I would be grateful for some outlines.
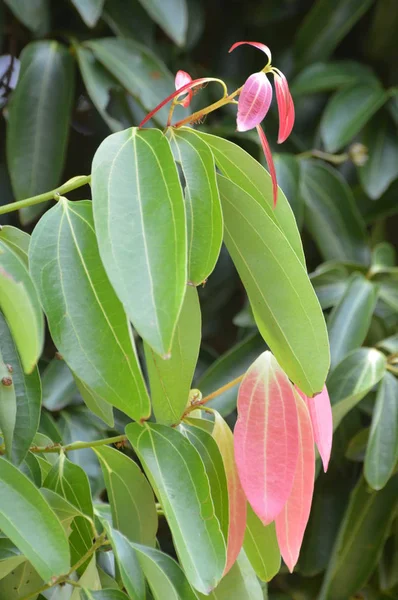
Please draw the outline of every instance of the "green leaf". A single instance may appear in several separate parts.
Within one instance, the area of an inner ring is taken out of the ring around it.
[[[342,61],[318,62],[311,64],[300,72],[289,86],[294,97],[309,94],[337,89],[363,81],[374,81],[374,76],[371,70],[366,66],[358,62],[346,60]]]
[[[282,153],[274,155],[274,161],[277,177],[278,184],[287,198],[292,209],[299,228],[302,228],[303,220],[304,206],[302,197],[299,193],[300,171],[299,163],[293,154]]]
[[[0,597],[9,600],[19,600],[27,595],[32,600],[36,599],[38,595],[31,596],[31,594],[41,587],[43,586],[43,580],[31,564],[25,560],[24,563],[19,565],[4,578],[0,582]]]
[[[237,560],[230,570],[217,587],[214,592],[207,596],[199,595],[200,599],[219,600],[264,600],[263,592],[253,569],[244,551],[242,550]]]
[[[65,458],[65,454],[61,454],[49,473],[42,486],[51,490],[63,497],[80,511],[85,517],[77,516],[72,523],[72,532],[69,538],[70,543],[72,564],[78,561],[92,546],[93,531],[90,522],[86,517],[93,519],[93,508],[90,488],[87,476],[82,468]],[[84,566],[79,569],[79,575],[84,571]]]
[[[17,409],[16,394],[10,370],[10,366],[3,362],[1,355],[0,357],[0,428],[5,447],[5,451],[7,456],[11,461],[12,457],[12,448]]]
[[[0,241],[0,307],[6,319],[20,356],[25,374],[32,372],[41,354],[44,338],[44,328],[43,317],[37,293],[24,262],[4,242]]]
[[[9,117],[7,133],[7,156],[12,185],[16,201],[48,191],[58,185],[63,168],[68,136],[70,115],[74,90],[74,64],[72,56],[68,49],[55,41],[36,41],[25,47],[21,56],[21,69],[19,81],[9,106]],[[23,224],[30,222],[43,210],[43,204],[21,209],[21,219]]]
[[[380,556],[383,546],[388,534],[395,511],[398,491],[398,476],[394,476],[381,492],[370,491],[362,477],[352,493],[343,522],[342,522],[325,577],[319,600],[346,600],[362,588],[372,573]]]
[[[102,13],[103,8],[105,0],[71,0],[80,14],[85,23],[89,27],[94,27],[96,24]]]
[[[265,526],[262,523],[248,503],[247,510],[247,522],[244,543],[244,550],[248,559],[256,574],[262,581],[270,581],[279,571],[281,563],[281,558],[275,530],[275,523]]]
[[[117,450],[107,446],[93,448],[100,460],[112,513],[112,524],[131,541],[151,546],[155,545],[158,520],[153,492],[139,467],[128,457]]]
[[[52,577],[61,575],[67,572],[70,558],[67,539],[61,524],[49,506],[33,483],[15,467],[4,459],[0,459],[0,528],[21,551],[32,564],[42,578],[47,581]]]
[[[57,411],[72,403],[76,397],[78,392],[72,373],[64,360],[57,357],[50,361],[42,373],[43,405],[48,411]]]
[[[379,273],[374,276],[373,280],[379,289],[379,298],[391,308],[394,313],[398,314],[398,268],[393,268],[390,273]]]
[[[112,284],[139,334],[159,355],[167,355],[171,350],[172,341],[186,288],[186,231],[184,201],[177,171],[168,140],[159,130],[133,128],[111,135],[102,142],[94,157],[92,175],[93,205],[95,223],[101,257]]]
[[[166,4],[163,0],[140,0],[141,3],[151,17],[165,32],[179,47],[185,45],[188,23],[188,12],[185,0],[168,0]]]
[[[379,272],[388,271],[395,266],[396,262],[396,254],[394,246],[388,242],[380,242],[373,248],[372,253],[371,268],[372,274]]]
[[[129,600],[127,596],[122,591],[115,589],[103,589],[99,591],[92,591],[83,589],[80,593],[81,595],[81,600]]]
[[[82,574],[78,582],[81,589],[82,588],[87,587],[93,590],[101,590],[101,582],[99,576],[98,570],[96,564],[96,557],[94,554],[91,558],[86,568]],[[80,588],[75,587],[69,600],[81,600]]]
[[[187,286],[184,302],[178,321],[171,349],[171,356],[168,360],[164,360],[156,354],[149,346],[145,343],[145,353],[150,385],[152,405],[157,422],[171,425],[179,422],[188,402],[191,385],[199,353],[201,338],[201,315],[197,291],[193,286]]]
[[[295,57],[300,66],[327,59],[332,54],[334,49],[372,4],[373,0],[318,0],[312,7],[303,22],[296,35],[295,46]]]
[[[166,554],[156,549],[147,547],[137,544],[132,544],[135,550],[140,564],[146,578],[155,600],[164,600],[168,599],[179,600],[197,600],[197,596],[190,585],[178,563]]]
[[[339,302],[346,289],[349,275],[347,269],[342,265],[333,261],[321,264],[310,276],[311,282],[314,288],[321,306],[324,310],[332,307]]]
[[[109,427],[113,428],[114,424],[113,409],[111,405],[98,394],[92,390],[80,379],[76,376],[74,376],[75,383],[88,409],[104,421]]]
[[[218,584],[224,571],[226,556],[225,542],[220,528],[220,524],[215,514],[213,502],[210,493],[210,487],[203,463],[198,452],[182,434],[174,429],[163,425],[148,424],[144,427],[130,423],[126,428],[126,433],[139,457],[144,469],[161,504],[173,536],[173,541],[180,561],[186,575],[192,586],[206,594]]]
[[[171,130],[170,138],[175,160],[180,164],[185,182],[185,202],[187,218],[188,248],[188,276],[189,282],[197,286],[205,281],[212,272],[219,256],[223,235],[223,223],[221,207],[216,178],[214,158],[209,146],[190,128]]]
[[[370,85],[365,83],[355,85],[336,92],[329,102],[322,116],[320,128],[321,135],[327,151],[334,153],[352,141],[354,137],[367,123],[370,119],[381,107],[386,101],[388,97],[385,91],[379,85]]]
[[[227,384],[244,373],[254,361],[266,348],[263,340],[259,334],[255,333],[248,337],[243,341],[235,345],[229,350],[212,363],[202,376],[197,383],[197,387],[201,390],[203,396],[207,395]],[[222,393],[214,399],[210,401],[207,405],[216,410],[223,416],[227,416],[235,410],[237,399],[239,383],[238,383]]]
[[[138,362],[131,333],[124,310],[108,280],[100,259],[92,219],[91,201],[83,201],[75,203],[62,199],[40,221],[33,232],[30,250],[30,268],[45,310],[53,340],[71,370],[102,400],[117,407],[134,419],[147,418],[150,412],[150,404]],[[98,348],[104,348],[103,352],[98,352]]]
[[[113,549],[124,587],[128,593],[129,597],[135,600],[145,600],[146,598],[144,577],[133,544],[121,533],[112,527],[104,520],[103,525]]]
[[[398,459],[398,381],[392,374],[386,372],[379,386],[376,399],[372,420],[369,438],[366,451],[364,467],[364,475],[369,485],[374,489],[379,490],[385,486],[392,474]]]
[[[334,429],[336,429],[344,417],[382,378],[385,373],[386,367],[386,358],[382,353],[373,348],[361,348],[352,352],[342,360],[332,372],[328,380],[327,385],[332,405],[333,419]]]
[[[378,346],[379,347],[385,350],[390,354],[393,354],[398,352],[398,333],[396,334],[391,336],[381,341],[377,344]]]
[[[84,45],[92,50],[95,56],[112,75],[123,87],[129,93],[140,102],[148,112],[156,106],[175,89],[173,76],[162,61],[146,47],[130,40],[113,37],[87,41]],[[168,108],[164,107],[155,115],[154,120],[162,126],[166,126],[168,114]]]
[[[47,22],[49,15],[49,9],[48,0],[5,0],[5,2],[9,7],[17,18],[19,20],[32,31],[36,32],[42,28],[43,24]]]
[[[0,538],[0,579],[2,579],[8,575],[12,571],[22,563],[26,561],[26,558],[22,554],[18,548],[7,538]]]
[[[71,532],[71,523],[76,516],[84,516],[78,508],[72,504],[62,496],[50,489],[42,488],[41,493],[57,516],[63,526],[68,537]]]
[[[337,170],[323,163],[312,160],[306,160],[301,162],[301,195],[303,196],[306,208],[306,224],[322,255],[325,260],[336,259],[365,263],[369,263],[370,253],[366,243],[366,229],[355,203],[352,193],[346,182]]]
[[[138,0],[112,0],[112,2],[106,2],[103,17],[115,35],[139,41],[149,47],[154,46],[155,24],[141,5]]]
[[[356,462],[363,462],[369,437],[370,428],[369,427],[360,430],[350,441],[345,452],[345,457],[350,460]]]
[[[377,199],[386,191],[389,186],[398,176],[398,143],[396,138],[395,129],[393,124],[386,113],[380,112],[368,123],[363,132],[362,142],[368,149],[369,158],[364,165],[358,168],[359,178],[368,196],[373,199]]]
[[[13,383],[12,387],[1,386],[1,395],[5,396],[9,391],[14,395],[15,409],[14,424],[12,428],[12,441],[9,445],[12,460],[16,465],[22,462],[31,445],[39,424],[41,404],[41,386],[39,373],[36,366],[30,374],[25,374],[23,370],[21,360],[18,354],[8,326],[2,314],[0,312],[0,350],[5,364],[11,366],[13,373],[6,372],[4,376],[11,376]],[[4,405],[2,400],[0,406],[3,411]],[[8,449],[7,439],[6,448]]]
[[[291,380],[307,395],[311,396],[322,389],[329,366],[329,351],[326,329],[322,312],[305,270],[291,246],[278,227],[256,200],[228,179],[219,176],[218,180],[224,215],[225,231],[225,243],[246,289],[259,330],[281,366]]]
[[[8,225],[1,227],[0,232],[0,240],[10,248],[22,261],[28,268],[28,255],[30,240],[30,235],[15,227]]]
[[[277,207],[273,208],[272,184],[270,176],[261,164],[241,148],[235,144],[217,136],[196,132],[211,148],[215,158],[216,164],[224,176],[232,181],[250,195],[265,210],[267,214],[278,226],[286,237],[302,264],[305,265],[305,259],[301,240],[293,212],[284,194],[279,190]]]
[[[357,273],[353,273],[349,280],[347,287],[344,294],[331,313],[328,321],[328,325],[331,359],[331,367],[333,368],[353,350],[361,346],[369,329],[371,319],[377,300],[377,287],[362,275]]]

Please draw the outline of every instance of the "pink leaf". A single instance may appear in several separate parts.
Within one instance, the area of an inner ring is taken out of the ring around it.
[[[238,556],[243,544],[246,527],[246,497],[240,482],[234,455],[234,441],[232,432],[229,427],[220,414],[214,411],[215,417],[215,422],[212,434],[218,446],[222,456],[227,479],[228,494],[229,502],[229,521],[227,547],[227,560],[224,575],[228,572],[235,562]]]
[[[242,45],[250,45],[260,50],[266,54],[268,58],[268,62],[271,63],[271,52],[267,46],[263,44],[258,42],[248,41],[241,41],[233,44],[229,50],[229,54],[230,53],[236,48]]]
[[[273,205],[275,209],[277,203],[278,193],[278,188],[276,172],[271,151],[269,146],[268,141],[263,130],[260,125],[257,125],[257,130],[262,146],[266,160],[268,165],[269,171],[271,177],[273,193]]]
[[[175,80],[175,87],[177,91],[182,87],[187,84],[191,82],[192,80],[191,76],[186,72],[182,70],[179,70],[176,75]],[[188,107],[191,101],[193,93],[192,90],[189,90],[186,97],[181,103],[183,107]]]
[[[265,117],[269,109],[272,98],[272,86],[264,72],[259,72],[251,75],[246,81],[239,96],[237,120],[237,130],[241,132],[249,130],[257,126]]]
[[[278,109],[279,117],[279,124],[278,143],[284,142],[289,136],[292,130],[294,124],[295,116],[294,104],[290,92],[286,77],[279,71],[274,73],[274,78]]]
[[[277,537],[281,554],[291,573],[297,562],[310,512],[313,494],[315,471],[315,458],[313,432],[309,412],[306,404],[298,394],[296,394],[297,410],[299,429],[299,446],[297,466],[291,493],[286,504],[281,512],[275,519]]]
[[[280,513],[290,494],[292,488],[296,466],[298,446],[298,429],[296,404],[293,387],[271,352],[266,351],[251,365],[240,386],[238,397],[238,418],[234,432],[235,457],[241,483],[247,498],[254,511],[266,526]]]
[[[300,390],[296,386],[296,390],[305,401],[308,407],[311,419],[314,435],[314,439],[323,463],[324,472],[327,471],[331,453],[333,432],[333,421],[331,405],[326,385],[323,390],[313,398],[309,398]]]

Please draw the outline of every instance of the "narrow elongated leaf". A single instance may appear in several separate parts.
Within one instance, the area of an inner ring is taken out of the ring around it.
[[[317,61],[327,59],[332,53],[334,49],[355,24],[360,17],[367,11],[374,0],[338,0],[334,3],[329,0],[318,0],[313,6],[303,23],[296,34],[295,49],[295,56],[300,65],[305,65]]]
[[[370,85],[365,83],[358,85],[352,86],[339,91],[331,98],[323,114],[320,127],[321,135],[328,152],[335,152],[350,142],[353,138],[367,123],[370,119],[386,101],[388,97],[385,91],[379,85]]]
[[[15,396],[15,420],[12,435],[12,441],[10,448],[12,461],[16,464],[20,464],[25,457],[36,433],[39,423],[41,403],[41,386],[39,374],[36,366],[30,374],[25,374],[23,370],[21,360],[17,351],[9,329],[3,315],[0,312],[0,350],[5,364],[11,366],[12,373],[7,372],[5,375],[12,378],[12,384],[11,389],[1,385],[1,395],[5,394],[8,390],[12,391]]]
[[[74,90],[74,65],[72,56],[67,48],[55,41],[36,41],[26,46],[21,55],[21,69],[20,78],[9,107],[9,117],[7,133],[7,156],[12,185],[16,200],[40,194],[57,186],[62,172],[68,136],[70,114]],[[42,211],[42,205],[22,209],[21,218],[23,223],[28,223]]]
[[[145,343],[145,354],[150,386],[152,406],[157,422],[171,425],[179,422],[188,402],[190,389],[198,358],[201,339],[201,316],[198,295],[196,289],[191,286],[187,286],[184,301],[178,321],[171,349],[171,356],[168,360],[164,360],[156,354],[149,346]]]
[[[214,159],[212,152],[207,144],[190,129],[185,129],[174,130],[171,138],[172,148],[176,161],[180,163],[185,181],[185,202],[187,217],[188,249],[188,280],[196,286],[204,282],[214,269],[220,252],[223,234],[223,224],[221,208],[216,178]]]
[[[247,523],[244,541],[244,551],[258,577],[263,581],[270,581],[278,572],[280,568],[281,560],[280,552],[276,536],[274,521],[265,527],[249,505],[248,504],[247,511]]]
[[[140,0],[140,2],[151,17],[169,36],[178,46],[183,46],[185,42],[188,24],[188,14],[186,0],[170,0],[166,3],[161,0]]]
[[[177,562],[166,554],[156,549],[136,544],[132,544],[135,550],[140,564],[155,600],[165,600],[171,598],[178,600],[197,600],[197,596],[185,576],[181,568]]]
[[[324,259],[329,260],[334,259],[365,263],[369,263],[370,253],[366,243],[366,233],[365,226],[356,206],[350,188],[336,169],[322,163],[311,160],[301,162],[301,194],[304,199],[306,207],[306,224]]]
[[[22,230],[12,226],[7,225],[1,227],[0,234],[0,240],[5,244],[22,260],[26,267],[28,267],[28,253],[30,241],[30,236]]]
[[[0,307],[5,317],[18,350],[25,374],[32,372],[41,354],[44,339],[44,328],[43,317],[37,293],[26,266],[19,256],[5,243],[0,241]]]
[[[290,495],[283,509],[276,517],[275,521],[277,538],[281,554],[291,573],[297,562],[310,512],[314,487],[315,463],[314,440],[310,414],[306,404],[299,394],[295,394],[298,422],[298,456],[293,485]]]
[[[12,448],[14,431],[16,420],[17,407],[16,394],[10,370],[10,366],[5,363],[0,354],[0,429],[4,441],[6,454],[10,460],[12,456]]]
[[[262,165],[240,147],[225,139],[213,135],[195,132],[209,145],[214,155],[217,166],[225,177],[232,181],[255,199],[261,205],[268,215],[278,226],[286,237],[303,265],[305,265],[305,259],[301,239],[292,210],[283,193],[279,189],[277,206],[273,209],[273,199],[271,177]]]
[[[103,8],[105,0],[72,0],[72,2],[76,8],[79,12],[86,25],[90,27],[94,27],[101,15]]]
[[[281,153],[274,156],[275,169],[276,171],[278,184],[287,198],[295,216],[299,228],[301,228],[303,221],[304,206],[302,197],[299,193],[299,186],[300,172],[299,163],[293,154]]]
[[[241,485],[235,460],[234,451],[234,438],[231,430],[219,413],[214,412],[215,420],[212,435],[216,442],[222,457],[227,480],[229,507],[229,523],[227,541],[227,560],[224,575],[229,571],[236,560],[241,550],[245,536],[247,503],[245,494]]]
[[[48,13],[49,9],[47,0],[5,0],[5,2],[9,7],[17,18],[27,27],[33,31],[37,31],[41,29],[48,18]]]
[[[386,360],[385,355],[373,348],[361,348],[352,352],[338,364],[331,374],[327,384],[328,389],[332,405],[333,423],[334,430],[336,429],[344,417],[382,378],[386,370]]]
[[[101,257],[110,280],[138,332],[158,354],[166,355],[170,352],[172,341],[186,288],[186,231],[184,202],[175,164],[167,138],[158,130],[140,130],[133,128],[110,136],[101,144],[94,157],[92,178],[94,218]]]
[[[252,567],[243,549],[237,560],[227,575],[222,580],[215,590],[208,596],[204,596],[199,593],[199,598],[205,600],[264,600],[263,592]]]
[[[144,577],[138,559],[137,555],[131,542],[125,536],[115,529],[112,528],[108,522],[103,521],[103,525],[112,546],[123,583],[123,585],[130,597],[136,600],[146,600],[145,583]]]
[[[152,424],[141,427],[137,424],[129,424],[126,429],[127,435],[137,453],[164,511],[173,536],[174,545],[187,578],[194,587],[205,594],[210,592],[220,580],[225,567],[226,557],[225,544],[219,522],[215,514],[210,492],[209,482],[204,469],[204,465],[198,452],[180,432],[166,426]]]
[[[346,60],[343,61],[318,62],[311,64],[298,74],[290,86],[291,92],[295,96],[338,89],[351,84],[352,85],[360,81],[374,80],[374,76],[371,70],[366,66],[358,62]]]
[[[324,471],[327,472],[332,447],[333,425],[333,421],[331,405],[328,392],[325,385],[322,392],[313,398],[309,398],[303,394],[300,390],[296,388],[298,393],[305,402],[308,408],[313,430],[314,440],[316,444],[323,463]]]
[[[323,387],[329,365],[329,355],[327,335],[323,315],[314,291],[306,273],[297,256],[279,228],[257,201],[232,182],[219,175],[219,187],[223,206],[225,226],[225,242],[248,294],[257,324],[262,335],[287,375],[309,396],[320,391]],[[257,259],[261,254],[262,260]]]
[[[379,490],[384,487],[391,476],[398,459],[398,380],[391,374],[386,372],[378,389],[369,438],[366,450],[364,469],[364,474],[367,481],[372,488]]]
[[[331,366],[333,368],[353,350],[361,346],[367,334],[377,299],[377,288],[368,280],[360,274],[354,273],[351,277],[346,290],[340,301],[334,308],[329,318],[328,323],[329,336],[331,356]]]
[[[235,458],[241,483],[247,498],[253,509],[265,526],[271,523],[280,512],[287,500],[292,489],[297,460],[298,444],[298,428],[296,403],[293,389],[287,377],[271,353],[267,350],[256,360],[246,373],[239,390],[238,403],[238,418],[234,432]]]
[[[163,62],[146,47],[131,40],[112,37],[95,40],[91,40],[85,43],[85,47],[89,47],[96,57],[111,74],[123,87],[129,93],[140,102],[145,109],[149,112],[174,90],[174,78]],[[155,115],[154,120],[162,126],[166,126],[168,114],[168,108],[164,107]]]
[[[117,407],[134,419],[148,418],[150,411],[149,401],[138,362],[131,333],[123,307],[116,296],[107,278],[100,259],[92,219],[91,201],[75,203],[62,199],[40,221],[33,234],[30,249],[30,265],[32,276],[37,286],[48,321],[53,339],[67,364],[78,377],[103,400]]]
[[[398,476],[394,476],[382,491],[376,492],[370,490],[362,477],[351,495],[350,501],[343,521],[341,525],[319,598],[323,600],[345,600],[361,589],[372,573],[377,563],[393,519],[398,491]],[[355,570],[351,567],[355,563]]]
[[[49,506],[33,483],[15,467],[4,459],[0,459],[0,528],[22,552],[35,568],[43,579],[47,581],[52,577],[62,575],[68,571],[70,558],[67,539],[61,524]]]
[[[110,447],[104,446],[94,449],[100,460],[112,513],[112,524],[131,541],[151,546],[155,545],[158,520],[153,492],[137,464],[124,454]]]

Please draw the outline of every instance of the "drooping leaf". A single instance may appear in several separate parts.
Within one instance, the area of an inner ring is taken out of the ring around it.
[[[126,428],[126,433],[139,458],[165,513],[172,534],[175,547],[186,576],[193,587],[206,594],[210,592],[220,580],[225,567],[226,557],[225,544],[219,522],[215,514],[210,492],[209,482],[199,453],[181,433],[163,425],[148,424],[144,427],[130,423]]]
[[[17,18],[27,27],[33,31],[36,32],[42,29],[43,25],[48,21],[49,6],[47,0],[5,0],[5,2],[9,7]]]
[[[56,356],[55,358],[48,363],[42,373],[43,405],[48,411],[58,411],[72,403],[78,392],[72,373],[65,361]]]
[[[377,288],[367,279],[358,273],[354,273],[349,280],[347,288],[339,303],[335,306],[329,317],[328,326],[331,356],[331,367],[333,368],[353,350],[359,347],[364,341],[370,325],[372,315],[376,304],[377,296]]]
[[[249,505],[248,504],[247,511],[247,523],[244,541],[244,551],[258,577],[263,581],[270,581],[278,572],[280,568],[281,560],[280,552],[276,536],[274,521],[265,527]]]
[[[165,356],[170,352],[172,341],[186,288],[186,231],[184,202],[175,164],[167,138],[158,130],[132,128],[110,136],[101,144],[94,157],[92,178],[94,218],[101,257],[110,280],[138,332],[157,353]]]
[[[113,526],[127,537],[131,541],[151,546],[155,545],[158,520],[153,492],[139,467],[128,457],[117,450],[107,446],[95,448],[96,453],[100,460],[112,513]]]
[[[89,410],[103,420],[111,429],[114,425],[113,409],[111,405],[98,394],[88,387],[81,379],[74,375],[74,380],[82,398],[83,398],[84,402]]]
[[[13,250],[5,243],[0,241],[0,307],[4,315],[9,327],[20,356],[25,374],[32,372],[41,354],[44,339],[44,328],[43,317],[37,293],[25,264]]]
[[[151,17],[165,32],[179,47],[185,45],[188,23],[188,16],[186,0],[170,0],[166,3],[162,0],[140,0],[140,2]]]
[[[231,430],[220,414],[216,412],[214,414],[215,420],[212,435],[216,442],[222,457],[227,480],[229,512],[229,521],[227,541],[227,560],[224,575],[229,571],[235,562],[242,548],[246,527],[246,519],[247,503],[245,494],[241,485],[234,454],[234,438]]]
[[[278,203],[274,209],[273,204],[272,185],[270,176],[261,164],[236,144],[217,136],[196,132],[210,147],[214,155],[217,166],[225,177],[232,181],[255,199],[266,212],[269,217],[277,224],[290,243],[301,263],[305,266],[305,259],[301,239],[293,213],[288,201],[280,189],[278,195]]]
[[[36,433],[39,423],[41,403],[41,386],[39,374],[36,366],[30,374],[25,374],[23,370],[21,360],[18,354],[8,326],[1,312],[0,315],[0,348],[4,363],[12,368],[12,373],[4,373],[4,375],[12,378],[12,387],[1,386],[1,396],[9,391],[15,395],[15,408],[14,425],[12,429],[12,441],[9,448],[12,461],[16,464],[20,464],[25,457]],[[4,398],[1,403],[4,409]]]
[[[349,187],[337,170],[325,164],[312,160],[306,160],[301,162],[301,191],[306,207],[306,224],[322,255],[325,260],[346,260],[368,264],[370,253],[366,243],[366,230]]]
[[[152,406],[157,422],[172,425],[179,422],[188,403],[189,393],[198,358],[201,339],[201,316],[198,295],[196,289],[191,286],[187,286],[184,301],[177,324],[171,349],[171,357],[165,360],[160,357],[145,343],[145,350],[146,362],[148,371]]]
[[[219,175],[218,179],[224,214],[225,242],[248,294],[255,318],[261,334],[288,376],[301,389],[310,396],[320,391],[323,387],[329,365],[329,353],[326,329],[322,312],[307,275],[297,256],[279,228],[257,201],[228,179]],[[258,256],[262,257],[260,262]]]
[[[7,158],[15,199],[19,200],[45,192],[57,186],[62,172],[67,144],[71,108],[74,91],[74,65],[72,56],[66,47],[55,41],[42,40],[30,43],[22,52],[20,78],[9,107],[9,117],[7,133]],[[25,225],[43,210],[43,204],[21,209],[21,220]]]
[[[236,562],[214,591],[210,595],[206,596],[199,594],[199,599],[205,600],[264,600],[263,592],[253,569],[244,551],[242,550]]]
[[[290,204],[296,219],[299,228],[301,228],[303,221],[304,205],[302,196],[299,193],[299,188],[300,172],[299,163],[293,154],[282,153],[274,155],[274,161],[278,184],[282,190]]]
[[[390,528],[394,513],[398,491],[398,477],[396,474],[381,491],[376,492],[369,489],[364,479],[361,478],[351,495],[350,501],[338,535],[328,567],[319,599],[324,600],[345,600],[357,592],[366,582],[374,570]],[[354,563],[355,569],[351,568]]]
[[[22,260],[26,267],[28,267],[28,255],[30,240],[30,235],[19,229],[9,225],[5,225],[0,230],[0,240],[5,244]]]
[[[88,27],[94,27],[101,15],[103,8],[105,0],[72,0],[72,2],[75,6],[84,21]]]
[[[149,401],[138,362],[131,333],[124,310],[108,280],[100,259],[92,219],[91,201],[73,203],[62,198],[40,221],[34,231],[30,247],[30,265],[32,276],[37,286],[48,321],[53,339],[67,364],[78,377],[103,400],[117,407],[134,419],[148,418],[150,411]]]
[[[385,355],[373,348],[360,348],[352,352],[341,361],[332,372],[328,380],[327,385],[332,406],[333,422],[334,429],[336,429],[345,416],[382,378],[386,370],[386,360]]]
[[[246,373],[239,390],[238,403],[238,418],[234,431],[235,458],[241,483],[247,498],[253,509],[264,525],[270,524],[281,511],[289,496],[292,489],[297,461],[298,443],[298,428],[296,403],[293,389],[287,377],[271,353],[267,350],[256,360]]]
[[[129,596],[135,600],[146,600],[145,582],[142,570],[140,566],[136,552],[132,543],[121,533],[112,527],[105,521],[102,522],[115,555],[115,559],[119,569],[123,584]]]
[[[0,354],[0,429],[5,446],[5,452],[10,461],[12,457],[12,449],[14,432],[16,420],[17,406],[16,394],[11,372],[10,371],[11,367],[5,363]]]
[[[336,92],[329,102],[322,116],[320,128],[322,138],[328,152],[334,153],[350,142],[353,138],[367,123],[370,119],[386,101],[388,97],[386,93],[379,83],[376,85],[371,85],[364,83],[348,87]]]
[[[292,489],[287,501],[282,510],[276,517],[275,521],[277,538],[281,554],[291,573],[297,562],[310,512],[314,487],[315,465],[314,439],[313,434],[310,413],[305,402],[300,395],[295,394],[298,422],[298,453],[297,464]]]
[[[210,147],[191,129],[183,128],[172,131],[171,140],[174,157],[181,167],[185,182],[185,202],[187,218],[188,248],[188,280],[196,286],[204,282],[212,272],[219,256],[223,234],[223,220],[216,178],[214,158]]]
[[[34,484],[14,466],[4,459],[0,459],[0,528],[22,552],[45,581],[68,572],[70,559],[67,539],[61,524]]]
[[[347,60],[340,61],[320,62],[314,62],[300,72],[290,85],[291,93],[295,96],[315,93],[338,89],[345,86],[352,85],[358,82],[375,79],[372,71],[366,66],[358,62]]]
[[[379,490],[384,487],[391,476],[398,459],[398,380],[391,374],[386,371],[378,389],[366,451],[364,467],[364,475],[369,485],[374,489]]]
[[[306,403],[309,413],[312,425],[314,440],[316,444],[323,463],[324,472],[327,472],[332,447],[333,425],[333,421],[331,405],[328,392],[325,385],[321,393],[312,398],[305,396],[297,387],[296,390]]]

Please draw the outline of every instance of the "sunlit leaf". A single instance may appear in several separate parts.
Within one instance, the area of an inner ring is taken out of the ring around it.
[[[280,552],[276,536],[274,521],[265,527],[249,505],[248,504],[247,511],[247,523],[244,541],[244,550],[257,576],[263,581],[270,581],[278,572],[280,568],[281,560]]]

